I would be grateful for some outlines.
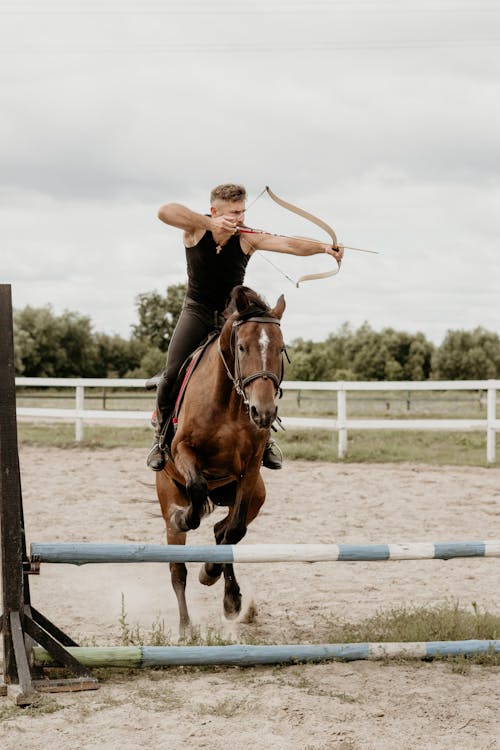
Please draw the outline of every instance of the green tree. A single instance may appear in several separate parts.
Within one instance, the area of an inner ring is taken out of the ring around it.
[[[285,379],[289,380],[310,381],[315,379],[314,367],[311,356],[311,351],[306,349],[302,340],[297,340],[288,347],[288,350],[291,361],[285,363]]]
[[[29,335],[19,327],[19,322],[15,310],[13,313],[13,326],[14,348],[14,360],[15,374],[19,376],[24,374],[25,367],[23,361],[23,352],[27,351],[30,345]]]
[[[458,380],[477,379],[494,379],[500,377],[500,337],[496,334],[479,327],[471,331],[460,330],[448,331],[440,347],[436,350],[433,360],[433,376],[438,379],[454,379]]]
[[[165,365],[165,353],[159,349],[151,347],[149,347],[141,359],[137,368],[129,372],[127,376],[139,378],[149,378],[162,371]]]
[[[35,308],[28,306],[21,310],[14,311],[16,337],[17,359],[19,370],[24,376],[41,377],[59,377],[88,376],[94,373],[97,360],[97,348],[91,328],[90,319],[75,312],[66,311],[60,316],[54,315],[51,307],[48,305],[41,308]]]
[[[358,379],[369,380],[417,380],[428,379],[431,369],[431,364],[434,347],[425,337],[422,333],[413,334],[397,331],[391,328],[386,328],[379,332],[374,331],[366,322],[357,330],[347,342],[345,349],[346,360]]]
[[[295,340],[290,348],[292,363],[286,370],[287,379],[332,381],[339,380],[420,380],[429,378],[434,347],[422,333],[410,334],[388,328],[378,332],[373,330],[367,322],[354,331],[349,324],[344,323],[337,332],[330,334],[326,341],[318,343],[301,339]]]
[[[97,349],[97,359],[95,377],[115,377],[122,378],[128,375],[139,367],[141,361],[148,349],[146,342],[133,338],[128,340],[116,335],[110,335],[102,333],[97,333],[95,337]]]
[[[132,327],[132,335],[139,340],[147,342],[150,346],[159,349],[163,352],[167,351],[173,331],[180,315],[186,291],[186,284],[168,286],[165,297],[155,290],[138,295],[135,302],[139,320],[138,324]]]

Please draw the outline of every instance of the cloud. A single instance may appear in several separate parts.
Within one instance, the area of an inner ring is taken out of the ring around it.
[[[185,280],[181,233],[163,226],[155,216],[160,203],[181,201],[198,211],[207,211],[210,187],[227,180],[245,183],[252,198],[268,183],[279,194],[329,221],[344,243],[383,251],[380,256],[348,255],[340,276],[297,289],[257,257],[251,262],[247,279],[271,300],[285,290],[288,302],[285,325],[290,335],[321,339],[343,321],[424,331],[436,341],[450,328],[482,325],[498,330],[495,279],[499,279],[498,230],[498,50],[490,45],[498,15],[460,3],[387,2],[303,5],[296,3],[245,6],[220,0],[216,4],[99,3],[53,0],[42,13],[25,4],[2,16],[2,59],[10,63],[9,75],[3,74],[2,119],[0,123],[0,231],[2,238],[1,280],[13,282],[15,305],[52,303],[57,311],[73,308],[91,316],[97,329],[127,335],[134,320],[135,295]],[[247,223],[279,232],[322,236],[319,231],[263,198],[248,211]],[[279,257],[279,264],[295,278],[316,261]]]

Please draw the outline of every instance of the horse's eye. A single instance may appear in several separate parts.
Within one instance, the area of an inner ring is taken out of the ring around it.
[[[243,353],[245,350],[243,345],[242,344],[238,344],[238,349],[240,353]]]

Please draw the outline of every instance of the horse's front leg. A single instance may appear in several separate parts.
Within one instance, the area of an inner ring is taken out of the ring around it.
[[[186,441],[180,441],[175,447],[174,459],[176,468],[184,478],[189,504],[187,508],[179,508],[172,517],[172,523],[181,533],[198,528],[202,516],[209,510],[208,491],[208,484],[199,467],[196,452]]]

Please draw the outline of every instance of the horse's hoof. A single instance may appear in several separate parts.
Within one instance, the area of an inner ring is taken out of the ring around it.
[[[226,618],[231,620],[235,619],[239,616],[241,609],[241,603],[242,599],[240,593],[238,595],[224,598],[224,613]]]
[[[204,585],[209,586],[213,585],[220,579],[221,573],[214,576],[209,575],[206,571],[206,567],[204,563],[200,569],[199,576],[199,582]]]

